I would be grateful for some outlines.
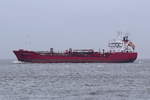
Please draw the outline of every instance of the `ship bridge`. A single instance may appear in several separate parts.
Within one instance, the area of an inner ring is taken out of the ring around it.
[[[109,42],[108,47],[109,47],[111,51],[116,52],[134,52],[135,48],[135,47],[134,43],[129,40],[127,35],[123,35],[125,36],[119,36],[119,38],[115,39],[113,39],[113,40]]]

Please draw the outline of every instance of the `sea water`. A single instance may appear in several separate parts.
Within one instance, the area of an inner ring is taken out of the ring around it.
[[[95,63],[64,63],[54,64],[56,63],[48,64],[43,64],[23,63],[13,60],[0,60],[0,100],[150,100],[150,60],[138,60],[133,63]]]

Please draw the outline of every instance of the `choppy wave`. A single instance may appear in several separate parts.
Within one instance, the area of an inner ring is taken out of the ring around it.
[[[146,60],[142,60],[142,63],[138,61],[134,63],[108,64],[95,63],[89,64],[88,63],[84,64],[80,63],[81,64],[62,63],[64,64],[25,64],[21,62],[16,61],[12,61],[12,63],[8,63],[0,64],[0,100],[148,100],[150,97],[150,70],[150,61]]]

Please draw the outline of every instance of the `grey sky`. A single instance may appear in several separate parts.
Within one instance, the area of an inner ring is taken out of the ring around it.
[[[50,46],[56,48],[55,50],[64,50],[71,47],[74,48],[92,48],[97,50],[99,48],[105,48],[108,41],[116,36],[116,31],[120,30],[121,31],[129,32],[132,40],[136,43],[136,48],[139,53],[139,58],[150,58],[150,45],[149,47],[150,39],[150,0],[0,0],[0,46],[1,44],[0,53],[0,59],[4,59],[8,58],[15,59],[15,57],[12,52],[12,50],[21,48],[25,49],[36,50],[49,50]]]

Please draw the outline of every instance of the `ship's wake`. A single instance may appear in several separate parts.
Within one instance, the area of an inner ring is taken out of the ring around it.
[[[13,64],[21,64],[25,62],[17,61],[12,61]]]

